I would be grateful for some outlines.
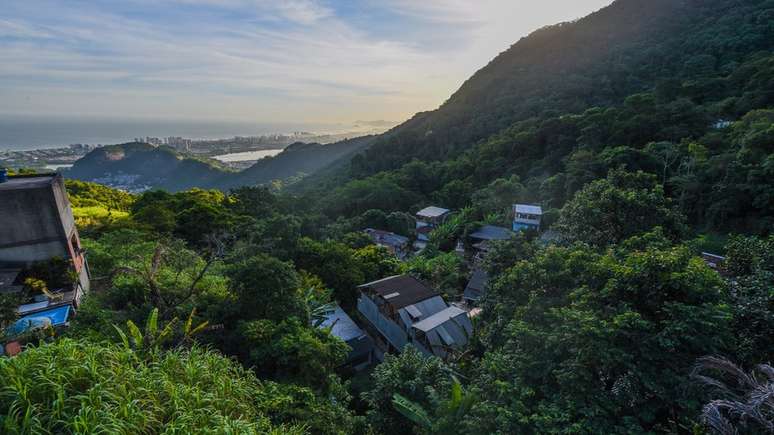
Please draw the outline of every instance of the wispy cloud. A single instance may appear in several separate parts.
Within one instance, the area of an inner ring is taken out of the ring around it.
[[[358,2],[325,0],[91,0],[7,0],[0,23],[0,112],[138,115],[163,117],[222,118],[262,121],[347,121],[357,119],[396,119],[436,107],[473,72],[529,31],[548,23],[575,18],[600,7],[611,0],[545,0],[540,2],[519,0],[363,0]]]

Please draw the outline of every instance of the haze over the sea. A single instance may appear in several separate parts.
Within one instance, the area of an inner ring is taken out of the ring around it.
[[[331,133],[352,131],[356,126],[339,124],[279,123],[261,123],[218,121],[191,121],[177,120],[60,118],[40,117],[5,117],[0,117],[0,150],[26,150],[30,149],[58,147],[76,143],[99,144],[113,144],[129,142],[138,137],[160,137],[178,136],[195,139],[210,139],[229,138],[235,136],[250,136],[272,134],[284,134],[296,132]]]

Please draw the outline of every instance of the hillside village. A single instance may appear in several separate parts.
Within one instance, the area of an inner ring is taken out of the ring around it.
[[[9,433],[460,434],[768,434],[774,426],[774,183],[774,2],[770,0],[618,0],[582,19],[542,28],[512,45],[475,73],[436,110],[421,112],[388,132],[327,145],[298,145],[243,172],[230,172],[165,148],[138,143],[101,147],[74,164],[74,176],[0,171],[0,432]],[[129,193],[92,181],[117,173],[139,175],[131,180],[143,192]]]
[[[25,342],[37,332],[51,328],[55,331],[66,327],[77,312],[82,298],[90,290],[90,272],[85,251],[82,247],[62,175],[54,174],[8,176],[6,171],[0,179],[0,198],[5,205],[0,216],[5,223],[0,239],[0,294],[18,298],[17,320],[11,324],[4,320],[5,342],[2,349],[5,355],[14,356],[20,352]],[[360,285],[355,320],[337,304],[326,310],[320,327],[331,328],[331,333],[349,345],[351,350],[344,364],[359,370],[384,360],[385,354],[399,352],[409,343],[425,354],[447,359],[464,348],[473,333],[472,318],[480,312],[475,303],[486,290],[486,275],[481,266],[491,242],[507,240],[515,236],[516,231],[528,230],[539,232],[542,210],[540,206],[515,204],[513,208],[513,228],[484,225],[469,235],[472,247],[466,250],[462,241],[458,241],[456,251],[466,261],[473,272],[464,293],[456,300],[445,301],[440,292],[411,275],[393,275]],[[374,242],[402,261],[419,254],[427,247],[432,231],[452,216],[454,211],[431,205],[415,213],[415,234],[410,238],[386,231],[369,228],[362,231]]]
[[[357,286],[357,305],[349,313],[336,304],[331,304],[312,325],[326,329],[351,348],[341,366],[360,371],[384,361],[385,355],[400,353],[408,343],[425,355],[449,360],[465,349],[473,334],[473,319],[482,312],[478,302],[486,293],[489,278],[484,263],[493,243],[513,240],[518,232],[527,231],[538,236],[540,243],[546,245],[559,239],[555,231],[541,232],[542,206],[529,204],[513,204],[510,211],[511,228],[486,224],[476,226],[470,233],[456,241],[454,253],[460,257],[470,272],[464,291],[451,299],[421,280],[409,274],[386,276]],[[11,324],[4,320],[5,338],[3,353],[11,357],[21,352],[24,343],[41,331],[65,329],[77,312],[82,298],[90,290],[90,272],[85,251],[82,247],[62,176],[57,174],[11,176],[0,177],[0,197],[5,205],[1,217],[6,224],[0,237],[0,294],[18,298],[17,320]],[[408,237],[387,231],[367,228],[362,231],[372,242],[400,261],[407,261],[426,250],[434,231],[454,216],[456,211],[429,205],[414,214],[414,232]],[[704,252],[702,256],[710,267],[719,270],[723,267],[724,257]]]

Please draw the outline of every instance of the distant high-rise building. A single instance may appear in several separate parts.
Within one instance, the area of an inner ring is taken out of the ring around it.
[[[191,150],[191,146],[192,142],[190,139],[186,139],[181,137],[166,137],[165,141],[167,145],[179,151],[185,151],[187,152]]]

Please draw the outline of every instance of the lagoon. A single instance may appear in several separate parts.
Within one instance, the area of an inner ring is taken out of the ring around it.
[[[267,157],[275,156],[284,150],[280,149],[269,149],[267,150],[260,150],[254,151],[233,153],[215,156],[213,158],[222,162],[230,163],[237,162],[258,160]]]

